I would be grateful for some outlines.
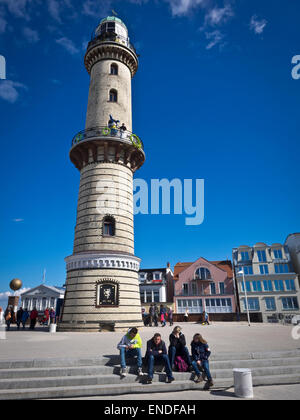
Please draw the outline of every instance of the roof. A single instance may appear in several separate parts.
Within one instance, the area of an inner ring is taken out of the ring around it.
[[[123,21],[119,18],[114,16],[109,16],[101,20],[100,24],[101,24],[106,21],[113,21],[118,22],[126,26]]]
[[[233,277],[232,264],[230,260],[224,260],[222,261],[207,261],[210,263],[227,272],[228,277],[231,278]],[[174,268],[174,280],[178,280],[179,276],[179,274],[187,268],[191,266],[195,262],[187,262],[183,263],[177,263]]]

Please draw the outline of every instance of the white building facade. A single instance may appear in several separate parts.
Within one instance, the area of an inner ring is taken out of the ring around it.
[[[21,306],[25,309],[31,310],[35,308],[39,311],[43,311],[47,308],[51,308],[52,306],[55,310],[59,299],[64,299],[65,289],[60,287],[48,286],[43,284],[39,286],[29,290],[21,294]]]
[[[239,304],[241,312],[245,313],[247,309],[246,302],[246,294],[247,296],[249,312],[261,313],[263,322],[277,322],[284,319],[287,321],[291,320],[294,315],[300,314],[299,306],[300,300],[299,284],[297,275],[294,271],[289,251],[287,246],[277,243],[269,246],[264,243],[258,243],[252,247],[244,245],[233,249],[233,260]],[[245,286],[244,284],[242,272],[244,274]]]

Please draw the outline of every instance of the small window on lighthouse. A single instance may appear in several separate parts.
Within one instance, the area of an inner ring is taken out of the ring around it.
[[[118,68],[117,64],[113,64],[112,63],[111,68],[110,74],[113,75],[118,75]]]
[[[115,221],[113,217],[105,217],[103,221],[103,236],[114,236],[115,234]]]
[[[109,101],[112,102],[117,102],[118,96],[118,94],[116,90],[112,89],[111,91],[110,89],[109,97]]]

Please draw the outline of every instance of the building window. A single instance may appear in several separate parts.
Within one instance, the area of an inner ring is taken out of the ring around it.
[[[114,218],[110,216],[106,216],[103,220],[103,236],[114,236],[115,234],[115,220]]]
[[[249,261],[249,252],[245,251],[247,252],[241,252],[241,260],[244,261]]]
[[[198,268],[195,273],[195,278],[198,279],[204,280],[211,279],[211,274],[209,270],[207,268],[201,267],[202,268]]]
[[[282,259],[283,257],[282,250],[280,249],[274,249],[274,258],[277,259]]]
[[[257,298],[248,298],[248,310],[251,311],[258,311],[260,310],[259,299]],[[246,300],[247,299],[243,298],[244,308],[245,311],[246,309]]]
[[[253,275],[253,267],[251,266],[246,266],[242,267],[243,270],[244,271],[244,275]]]
[[[271,280],[264,280],[263,283],[264,287],[264,291],[273,291],[273,287],[272,282]]]
[[[146,303],[152,303],[152,292],[151,290],[147,290],[146,293]]]
[[[261,265],[259,266],[260,270],[260,274],[269,274],[269,272],[268,265]]]
[[[159,296],[159,292],[158,290],[154,290],[153,293],[153,298],[154,302],[158,303],[160,301]]]
[[[294,279],[287,279],[289,280],[285,280],[285,284],[287,292],[288,291],[294,291],[296,290],[295,283]]]
[[[282,280],[274,280],[274,285],[275,291],[284,291],[284,284]]]
[[[187,296],[188,294],[188,285],[189,284],[185,283],[183,285],[183,295]]]
[[[155,280],[159,280],[160,278],[160,273],[156,273],[155,272],[154,277]]]
[[[289,272],[289,268],[288,264],[275,264],[275,273],[287,273]]]
[[[111,64],[110,69],[110,74],[113,75],[118,75],[118,65],[114,63],[115,64]]]
[[[206,311],[209,313],[231,313],[232,311],[232,306],[231,299],[205,299]]]
[[[287,298],[282,298],[282,302],[283,310],[295,310],[299,309],[299,306],[297,297],[285,297]]]
[[[109,101],[112,102],[117,102],[118,100],[118,93],[115,89],[111,89],[109,93]]]
[[[265,262],[267,261],[266,256],[266,251],[264,250],[258,250],[257,253],[259,262]]]
[[[191,285],[191,292],[192,296],[196,296],[197,294],[197,284],[194,282],[192,282]]]
[[[256,292],[261,292],[262,290],[261,281],[253,281],[252,283],[253,291]]]
[[[210,286],[210,293],[211,295],[215,295],[216,293],[216,287],[215,283],[211,283]]]
[[[224,296],[225,292],[225,284],[224,282],[220,282],[219,284],[219,288],[220,294],[223,294]]]
[[[269,311],[276,311],[276,305],[275,298],[273,297],[266,297],[265,300],[266,310]]]

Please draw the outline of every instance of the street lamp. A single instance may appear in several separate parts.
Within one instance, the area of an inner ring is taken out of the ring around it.
[[[248,324],[248,326],[252,325],[250,323],[250,319],[248,303],[247,293],[246,289],[245,278],[244,269],[242,268],[238,273],[238,274],[242,274],[243,276],[243,284],[245,296],[246,308],[247,312]]]

